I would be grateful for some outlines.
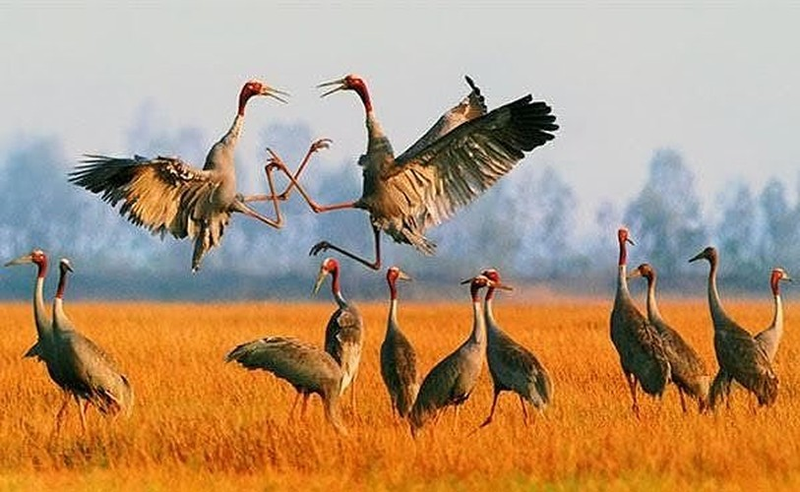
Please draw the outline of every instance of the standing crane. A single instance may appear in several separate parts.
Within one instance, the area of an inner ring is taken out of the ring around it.
[[[632,410],[638,419],[639,409],[637,398],[637,382],[646,393],[660,398],[670,378],[670,365],[662,341],[655,328],[639,311],[634,304],[628,288],[626,272],[627,260],[627,243],[634,244],[626,228],[620,228],[618,232],[619,254],[616,294],[610,318],[610,337],[620,357],[620,363],[629,386],[632,399]]]
[[[63,298],[67,281],[67,273],[74,271],[68,259],[62,258],[60,262],[60,273],[57,291],[53,304],[53,343],[57,364],[67,392],[61,408],[58,412],[56,430],[60,428],[61,420],[69,402],[69,394],[73,396],[78,406],[82,429],[86,431],[85,411],[89,404],[94,405],[103,415],[115,415],[121,413],[127,416],[131,414],[134,401],[133,390],[126,376],[119,371],[113,361],[100,347],[77,331],[65,312],[63,306]]]
[[[67,391],[66,382],[59,367],[55,352],[52,319],[46,311],[43,290],[48,268],[48,257],[42,249],[35,249],[28,253],[6,263],[5,266],[11,266],[29,264],[37,265],[37,275],[34,286],[33,299],[33,307],[34,319],[38,337],[37,341],[26,353],[24,357],[36,357],[45,363],[49,376],[63,391]],[[65,393],[65,397],[69,402],[69,395]]]
[[[355,305],[346,301],[341,292],[339,281],[339,264],[334,258],[327,258],[322,263],[313,290],[315,295],[328,275],[332,278],[331,287],[332,293],[338,307],[329,319],[326,328],[324,346],[325,350],[340,366],[342,371],[341,392],[345,391],[348,386],[354,385],[358,372],[364,340],[364,325],[362,317]],[[351,391],[351,399],[354,411],[356,403],[355,387]]]
[[[322,400],[326,418],[336,431],[346,435],[346,430],[339,417],[338,402],[341,391],[342,373],[340,366],[328,353],[311,344],[289,337],[272,336],[239,345],[229,352],[225,358],[226,362],[236,361],[249,370],[260,369],[273,373],[277,377],[290,383],[298,391],[290,412],[290,418],[293,416],[298,400],[302,395],[303,400],[301,416],[305,416],[307,401],[310,395],[316,393]]]
[[[737,324],[723,309],[718,292],[716,279],[718,264],[718,254],[716,249],[709,246],[688,261],[691,262],[704,259],[710,263],[708,282],[708,301],[714,329],[714,346],[719,368],[710,390],[710,407],[714,408],[718,399],[725,390],[726,382],[730,379],[735,380],[756,396],[760,406],[768,406],[773,404],[777,397],[779,382],[764,348],[753,338],[749,332]]]
[[[702,413],[707,406],[710,380],[705,363],[698,354],[681,336],[678,332],[668,325],[661,315],[657,305],[655,294],[657,275],[655,269],[647,263],[642,263],[628,275],[629,278],[642,277],[646,279],[648,284],[647,297],[647,314],[648,320],[655,328],[662,339],[671,370],[672,381],[678,389],[680,398],[681,408],[685,414],[687,410],[684,398],[684,392],[697,400],[698,410]]]
[[[792,281],[792,279],[783,268],[777,267],[772,270],[770,278],[770,285],[774,301],[774,310],[773,319],[770,326],[760,332],[755,336],[755,340],[760,344],[765,351],[771,363],[774,361],[784,330],[783,307],[780,291],[780,281]]]
[[[499,395],[503,391],[512,391],[518,395],[522,410],[524,422],[528,423],[526,401],[541,412],[552,399],[553,386],[548,372],[531,351],[516,342],[502,330],[494,318],[492,306],[496,285],[501,283],[499,272],[495,269],[488,269],[480,273],[495,283],[487,288],[484,304],[484,313],[487,330],[487,361],[493,384],[493,400],[490,413],[480,427],[484,427],[492,422]]]
[[[205,254],[212,248],[219,245],[225,228],[234,212],[242,213],[275,228],[283,226],[270,172],[282,163],[277,162],[267,166],[267,177],[276,218],[270,219],[249,206],[246,202],[264,200],[264,195],[243,196],[236,191],[234,152],[243,126],[246,104],[253,96],[268,96],[283,102],[286,93],[256,80],[251,80],[244,84],[239,94],[238,111],[229,130],[210,150],[202,170],[193,167],[176,157],[135,158],[118,158],[99,155],[88,155],[69,175],[69,182],[98,194],[113,207],[122,202],[118,212],[131,222],[163,237],[168,233],[177,239],[190,238],[195,240],[191,270],[197,271]],[[316,141],[306,156],[306,161],[320,146]]]
[[[529,95],[488,112],[478,89],[467,76],[471,91],[466,98],[440,118],[435,125],[404,153],[395,158],[392,147],[376,118],[365,82],[357,75],[349,75],[339,80],[323,83],[319,87],[336,86],[322,96],[345,90],[354,91],[361,99],[366,113],[367,149],[358,162],[363,170],[363,190],[360,199],[331,205],[320,205],[313,201],[296,180],[303,166],[299,167],[283,196],[295,186],[315,213],[346,209],[361,209],[369,211],[374,238],[375,260],[371,261],[327,241],[318,242],[309,253],[314,256],[325,250],[336,251],[374,270],[380,270],[380,231],[389,234],[395,242],[409,244],[424,254],[432,255],[436,245],[423,235],[425,230],[448,219],[460,208],[470,203],[506,174],[529,152],[554,138],[553,132],[559,128],[546,102],[536,101]],[[287,169],[274,154],[271,162],[278,162],[281,169]]]
[[[765,352],[770,363],[774,363],[775,358],[783,333],[784,324],[783,313],[783,305],[780,293],[780,281],[792,281],[788,273],[780,267],[777,267],[772,270],[770,278],[770,286],[773,294],[774,304],[774,308],[773,319],[770,326],[758,333],[754,338],[757,344],[761,346]],[[725,398],[727,404],[729,404],[732,379],[731,377],[725,377],[716,382],[718,387],[717,395]]]
[[[416,352],[398,325],[397,318],[397,280],[412,280],[409,276],[396,266],[392,266],[387,271],[386,278],[390,293],[390,302],[385,336],[380,349],[381,376],[390,396],[393,413],[403,418],[407,417],[415,400],[419,387],[416,364]]]
[[[457,349],[435,365],[423,380],[409,417],[411,431],[413,436],[429,421],[438,417],[439,413],[448,406],[455,406],[457,420],[459,407],[469,398],[476,384],[482,368],[486,350],[486,323],[481,308],[480,289],[487,287],[510,290],[508,286],[493,281],[482,274],[461,283],[469,283],[473,310],[473,326],[469,338]]]

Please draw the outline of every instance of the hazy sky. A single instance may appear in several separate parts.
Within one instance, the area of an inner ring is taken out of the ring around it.
[[[352,94],[320,100],[314,84],[356,71],[368,81],[377,114],[399,153],[447,109],[467,92],[462,75],[470,74],[482,89],[491,108],[529,92],[551,103],[562,127],[554,141],[534,152],[525,165],[554,164],[575,190],[585,208],[605,198],[619,202],[640,190],[653,149],[667,145],[678,149],[696,173],[700,192],[711,195],[732,179],[744,178],[758,185],[773,175],[784,179],[793,191],[798,177],[799,140],[795,135],[800,115],[800,7],[789,3],[648,5],[514,2],[404,2],[402,6],[382,2],[328,3],[215,2],[214,6],[160,2],[65,2],[0,2],[0,109],[0,144],[5,148],[24,135],[51,135],[62,139],[68,156],[89,152],[128,154],[138,150],[126,148],[125,137],[143,103],[154,104],[159,123],[169,130],[185,126],[200,127],[211,143],[230,125],[240,84],[253,76],[293,93],[289,106],[260,99],[249,107],[245,136],[254,142],[259,128],[271,122],[309,122],[315,135],[333,137],[332,159],[356,158],[364,149],[363,109]],[[240,166],[259,166],[264,156],[254,148],[241,154]]]

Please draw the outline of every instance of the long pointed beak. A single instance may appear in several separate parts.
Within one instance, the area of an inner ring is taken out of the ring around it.
[[[321,269],[316,279],[312,294],[312,295],[316,295],[318,292],[327,275],[327,273],[325,270]]]
[[[626,242],[627,242],[632,245],[635,246],[635,242],[630,238],[628,238],[630,237],[626,238]]]
[[[468,284],[472,282],[473,279],[474,281],[474,276],[473,278],[469,278],[461,281],[460,284],[461,285]]]
[[[786,274],[783,276],[783,280],[791,282],[793,282],[793,278],[792,278]]]
[[[27,254],[20,257],[10,261],[9,261],[3,265],[7,267],[10,266],[18,265],[27,264],[34,262],[30,254]]]
[[[638,268],[637,268],[628,273],[626,277],[628,279],[630,279],[643,276],[641,274],[641,273]]]
[[[689,263],[696,261],[703,258],[703,252],[701,252],[696,255],[688,260]]]
[[[345,90],[347,87],[345,83],[345,79],[344,78],[326,82],[317,85],[316,88],[321,88],[333,86],[337,86],[323,93],[320,97],[323,98],[338,91]]]
[[[401,270],[398,270],[398,276],[397,278],[401,280],[411,281],[414,279]]]
[[[514,287],[499,282],[495,282],[491,280],[488,281],[488,286],[496,289],[508,291],[512,291]]]
[[[261,95],[268,96],[266,97],[271,97],[279,101],[285,103],[289,102],[283,97],[290,97],[290,93],[268,86],[262,87]]]

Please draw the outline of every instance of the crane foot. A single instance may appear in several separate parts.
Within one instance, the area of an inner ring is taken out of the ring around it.
[[[322,252],[326,251],[330,248],[331,244],[326,241],[322,241],[317,243],[313,246],[309,252],[309,256],[315,256]]]
[[[321,138],[311,144],[308,153],[314,153],[320,150],[329,148],[333,141],[332,139],[326,138]]]

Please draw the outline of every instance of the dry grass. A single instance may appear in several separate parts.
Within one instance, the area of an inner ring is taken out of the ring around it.
[[[135,388],[137,400],[132,419],[109,422],[90,412],[90,433],[82,437],[74,406],[60,438],[50,438],[59,397],[42,364],[20,358],[35,336],[28,304],[0,304],[4,332],[0,342],[0,489],[184,490],[281,489],[339,490],[353,487],[361,489],[545,489],[549,490],[794,489],[800,488],[800,403],[798,373],[793,364],[800,346],[791,307],[787,315],[788,332],[777,358],[782,391],[774,408],[753,413],[743,392],[738,391],[733,407],[713,415],[681,414],[676,390],[671,389],[662,402],[644,399],[641,421],[631,417],[629,397],[608,332],[609,302],[520,305],[500,298],[496,307],[497,320],[520,342],[534,350],[549,369],[555,382],[555,405],[528,427],[524,427],[516,398],[502,396],[494,424],[468,437],[485,416],[492,398],[487,370],[461,413],[459,429],[453,429],[452,411],[414,442],[406,426],[393,421],[378,369],[378,350],[385,324],[384,304],[361,305],[367,324],[367,343],[357,388],[360,406],[354,415],[345,397],[343,414],[351,436],[340,439],[325,423],[318,400],[314,396],[307,422],[286,422],[294,391],[289,385],[262,372],[252,373],[222,361],[226,352],[238,343],[271,334],[291,335],[321,344],[324,325],[332,309],[329,304],[68,304],[68,312],[81,330],[119,358]],[[400,322],[418,352],[422,374],[463,340],[471,327],[471,308],[468,303],[429,305],[401,303]],[[715,369],[710,324],[704,300],[689,302],[662,302],[662,312]],[[771,317],[771,303],[728,303],[727,308],[748,327],[765,326]]]

